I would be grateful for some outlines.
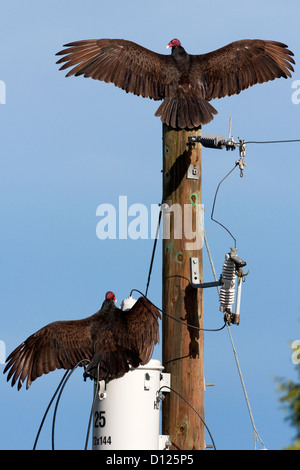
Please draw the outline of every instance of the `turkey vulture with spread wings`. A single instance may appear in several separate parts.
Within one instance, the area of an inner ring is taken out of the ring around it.
[[[156,53],[130,41],[119,39],[101,39],[97,40],[81,40],[64,45],[65,49],[56,54],[64,56],[56,62],[61,65],[60,70],[73,67],[66,76],[81,75],[114,84],[127,92],[140,96],[163,101],[154,115],[161,117],[161,121],[171,127],[193,129],[210,122],[218,111],[208,102],[212,99],[233,95],[257,83],[262,83],[282,77],[291,77],[293,54],[284,43],[266,40],[249,39],[233,42],[215,51],[200,55],[187,54],[178,39],[174,39],[166,46],[173,51],[170,55]]]
[[[108,291],[101,308],[97,313],[85,319],[70,321],[58,321],[48,324],[32,335],[12,352],[7,359],[4,373],[8,371],[7,382],[12,378],[11,383],[12,387],[18,380],[18,391],[27,377],[26,389],[35,379],[56,369],[72,369],[81,361],[87,360],[86,372],[90,377],[109,380],[123,376],[129,370],[129,366],[135,368],[142,364],[146,364],[151,358],[154,345],[159,341],[158,326],[158,318],[161,318],[160,313],[146,297],[140,297],[129,310],[123,311],[115,306],[115,294]]]

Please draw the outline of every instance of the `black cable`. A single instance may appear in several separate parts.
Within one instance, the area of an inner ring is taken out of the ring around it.
[[[236,247],[236,240],[235,238],[229,230],[228,228],[227,228],[221,223],[215,219],[214,220],[213,215],[215,207],[216,199],[219,188],[222,183],[234,170],[238,165],[238,162],[236,162],[235,165],[225,176],[219,183],[216,190],[213,203],[211,215],[211,220],[212,220],[224,228],[229,234],[233,239],[235,244],[235,249]]]
[[[54,400],[54,399],[58,392],[65,378],[68,373],[68,369],[63,376],[54,394],[51,399],[47,408],[45,412],[38,430],[36,438],[34,443],[33,450],[36,450],[36,446],[44,423],[47,415]]]
[[[88,443],[89,437],[90,429],[93,413],[93,411],[95,403],[98,390],[98,387],[99,381],[97,381],[97,385],[95,389],[94,396],[90,412],[88,425],[86,439],[85,443],[85,447],[84,450],[87,450]]]
[[[130,297],[134,291],[140,294],[144,297],[157,309],[164,315],[190,328],[193,328],[197,330],[204,331],[214,332],[223,330],[225,328],[226,324],[226,321],[222,327],[215,329],[207,329],[198,327],[190,324],[182,320],[180,320],[163,311],[158,307],[148,298],[147,298],[145,294],[144,294],[140,291],[136,289],[132,289],[130,293]]]
[[[87,359],[83,359],[79,361],[72,370],[68,371],[68,373],[60,390],[57,400],[53,416],[52,429],[52,450],[54,450],[54,435],[56,416],[57,410],[60,399],[64,388],[69,379],[73,373],[81,363],[85,362],[91,362]]]
[[[52,450],[55,450],[54,441],[54,435],[55,427],[56,415],[58,407],[59,402],[61,397],[62,392],[66,384],[72,373],[72,369],[71,371],[67,371],[67,375],[65,381],[64,381],[60,390],[60,392],[57,399],[54,411],[52,425]]]
[[[212,217],[214,212],[216,199],[219,188],[222,183],[231,173],[238,165],[238,162],[236,162],[234,168],[233,167],[220,182],[217,187],[216,192],[214,198],[212,210],[211,215],[211,220],[212,220],[224,228],[229,234],[233,239],[235,243],[235,249],[236,247],[236,239],[228,229],[228,228],[221,223]],[[281,143],[300,142],[300,139],[293,139],[289,140],[284,140],[264,141],[248,141],[242,143],[244,144],[262,144]],[[236,144],[239,145],[241,144]]]
[[[159,394],[163,388],[167,388],[168,389],[172,392],[174,393],[189,405],[197,415],[198,416],[205,427],[211,439],[213,446],[214,450],[216,450],[215,442],[214,441],[211,433],[208,427],[203,419],[199,413],[189,401],[176,391],[170,387],[165,385],[159,389],[157,393]]]
[[[149,270],[146,288],[145,295],[147,295],[148,291],[148,287],[149,287],[152,270],[153,264],[156,248],[158,236],[161,220],[162,211],[161,208],[160,208],[159,217],[156,234],[153,247],[152,253]],[[160,206],[163,204],[161,202],[161,204]]]

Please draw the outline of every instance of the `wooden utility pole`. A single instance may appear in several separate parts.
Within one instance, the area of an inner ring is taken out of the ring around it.
[[[200,246],[196,242],[192,244],[190,233],[186,233],[188,228],[201,233],[201,227],[196,227],[197,220],[196,213],[202,203],[201,188],[201,144],[188,145],[188,136],[201,136],[201,129],[190,131],[173,129],[163,124],[163,202],[170,207],[170,215],[163,211],[164,229],[163,237],[168,236],[168,222],[170,222],[169,238],[163,239],[163,311],[185,323],[180,323],[164,315],[162,329],[163,364],[166,372],[171,373],[171,388],[184,397],[198,412],[204,420],[204,364],[203,331],[188,327],[187,324],[203,328],[203,302],[202,289],[194,289],[190,283],[190,257],[197,257],[199,261],[200,282],[202,282],[202,236]],[[171,449],[188,450],[205,450],[204,426],[194,410],[189,406],[176,393],[167,393],[163,405],[163,434],[169,435],[172,443]]]

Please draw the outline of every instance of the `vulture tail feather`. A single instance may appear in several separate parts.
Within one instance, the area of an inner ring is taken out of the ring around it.
[[[190,97],[178,98],[165,98],[157,110],[154,116],[160,117],[162,122],[167,125],[174,128],[182,128],[193,129],[209,123],[213,119],[213,115],[218,114],[217,110],[207,101],[194,96],[188,96]]]

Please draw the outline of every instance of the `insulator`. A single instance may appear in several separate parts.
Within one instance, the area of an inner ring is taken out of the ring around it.
[[[201,136],[201,144],[205,147],[209,148],[222,149],[226,146],[226,139],[224,136],[220,135],[208,134],[204,134],[206,135]]]
[[[220,311],[225,312],[231,312],[233,303],[234,303],[235,297],[236,267],[229,254],[226,254],[222,272],[222,286],[220,290]]]

